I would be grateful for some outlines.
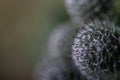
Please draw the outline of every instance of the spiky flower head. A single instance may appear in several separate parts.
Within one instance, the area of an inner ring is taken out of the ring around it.
[[[120,35],[116,29],[114,22],[115,21],[104,20],[102,21],[98,19],[94,20],[96,21],[92,21],[88,23],[86,23],[86,25],[78,30],[78,34],[76,36],[74,40],[74,43],[72,47],[73,52],[72,53],[72,57],[75,64],[80,71],[83,76],[87,77],[87,80],[119,80],[120,74],[119,76],[120,70]]]

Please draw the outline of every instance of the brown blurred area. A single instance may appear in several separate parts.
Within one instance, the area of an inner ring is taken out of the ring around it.
[[[32,80],[32,73],[34,69],[35,66],[39,60],[41,56],[40,56],[42,52],[45,45],[50,32],[54,27],[62,18],[56,18],[56,16],[59,16],[64,15],[64,10],[63,1],[61,0],[0,0],[0,80]]]

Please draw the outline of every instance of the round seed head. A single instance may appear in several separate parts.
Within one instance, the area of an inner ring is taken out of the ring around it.
[[[88,79],[89,80],[119,80],[120,67],[120,35],[115,28],[114,22],[107,21],[97,21],[97,20],[95,21],[85,25],[86,26],[78,30],[78,33],[74,40],[74,43],[72,47],[73,52],[72,53],[72,57],[75,64],[80,71],[82,75],[86,76]]]

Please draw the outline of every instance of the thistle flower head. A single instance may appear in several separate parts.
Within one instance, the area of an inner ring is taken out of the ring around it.
[[[119,33],[118,33],[114,24],[115,23],[108,20],[102,21],[96,19],[96,20],[87,24],[82,28],[79,29],[77,34],[74,40],[74,43],[72,47],[73,52],[72,53],[72,57],[75,64],[80,71],[82,75],[86,76],[88,80],[119,80],[118,78],[120,71],[120,37]]]

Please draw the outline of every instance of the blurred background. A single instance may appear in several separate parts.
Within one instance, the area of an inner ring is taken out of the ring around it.
[[[45,47],[49,36],[50,34],[57,25],[65,21],[69,18],[64,7],[64,0],[0,0],[0,80],[32,80],[32,74],[36,65],[39,61],[41,59],[41,55],[45,53],[43,52],[47,49]],[[120,15],[120,0],[115,0],[115,9],[118,19],[120,19],[119,17]],[[120,21],[120,20],[118,20],[118,24]]]

